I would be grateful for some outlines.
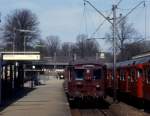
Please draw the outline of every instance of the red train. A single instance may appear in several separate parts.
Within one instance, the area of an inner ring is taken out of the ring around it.
[[[66,70],[64,87],[67,94],[70,100],[72,99],[79,98],[101,98],[105,97],[106,93],[110,93],[113,94],[114,81],[112,64],[105,64],[104,62],[96,61],[92,62],[88,61],[76,62],[78,61],[70,63],[70,67],[69,65]],[[121,97],[132,100],[136,100],[140,103],[144,101],[149,101],[150,103],[150,55],[148,56],[142,56],[134,58],[131,60],[120,62],[117,63],[116,76],[117,92],[118,98]]]
[[[89,61],[85,60],[87,61],[79,61],[71,62],[69,66],[67,67],[65,77],[66,77],[64,83],[65,92],[67,93],[69,100],[74,100],[77,98],[79,98],[83,100],[89,100],[97,98],[98,99],[103,99],[105,95],[105,90],[104,81],[105,83],[104,79],[106,76],[106,65],[103,63],[99,61]]]
[[[143,56],[139,57],[136,57],[131,60],[126,61],[117,63],[116,79],[117,85],[118,95],[121,96],[131,98],[135,100],[142,101],[150,101],[150,56],[141,57]],[[113,74],[112,70],[112,66],[113,65],[109,64],[107,66],[107,71],[106,86],[105,86],[107,91],[112,91],[113,87],[113,82],[114,80],[112,74]]]

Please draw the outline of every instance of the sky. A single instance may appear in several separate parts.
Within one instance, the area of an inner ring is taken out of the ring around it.
[[[47,36],[52,35],[56,35],[60,37],[61,42],[75,42],[76,40],[77,35],[82,34],[87,34],[90,38],[92,34],[95,31],[99,24],[103,22],[104,18],[99,15],[96,11],[87,4],[84,7],[84,3],[83,0],[0,0],[0,5],[1,19],[2,21],[0,25],[3,25],[5,22],[5,17],[13,11],[13,10],[18,9],[24,8],[29,9],[34,13],[36,14],[40,23],[39,28],[41,32],[41,36],[44,40]],[[128,18],[129,23],[132,23],[133,25],[137,30],[137,31],[143,35],[146,33],[147,37],[150,35],[149,31],[150,31],[149,27],[150,27],[149,19],[150,19],[148,12],[147,13],[147,15],[145,15],[145,9],[142,4],[141,6],[137,8],[134,12],[129,15]],[[110,14],[112,8],[112,4],[117,2],[120,0],[89,0],[93,5],[107,16]],[[143,0],[122,0],[122,1],[118,7],[117,13],[117,17],[122,12],[124,16],[132,8],[136,5]],[[103,38],[105,35],[105,33],[109,32],[110,26],[110,24],[106,21],[104,24],[96,34],[91,37],[96,37]],[[106,43],[102,40],[98,40],[99,43],[102,49],[105,50],[109,48],[107,45],[103,46]],[[146,2],[147,8],[147,12],[148,10],[149,12],[150,2]],[[145,24],[145,17],[147,19]],[[146,32],[145,30],[145,25],[146,23]]]

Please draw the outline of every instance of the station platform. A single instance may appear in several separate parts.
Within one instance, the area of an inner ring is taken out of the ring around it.
[[[25,96],[12,104],[6,108],[2,111],[0,113],[1,116],[71,116],[71,114],[68,102],[62,87],[63,80],[60,80],[52,79],[48,81],[47,80],[46,85],[42,85],[37,87],[33,91],[29,93]]]

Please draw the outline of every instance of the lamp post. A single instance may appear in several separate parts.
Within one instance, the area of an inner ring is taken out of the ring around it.
[[[16,35],[16,31],[23,33],[35,33],[35,31],[22,29],[18,29],[14,28],[14,35],[13,48],[13,53],[15,50],[15,41]],[[26,48],[26,43],[25,39],[26,39],[24,34],[23,40],[24,52],[25,54]],[[24,74],[23,72],[24,77],[26,77],[26,73],[25,70],[24,70]],[[26,67],[25,63],[24,65],[23,63],[23,68],[25,69]]]
[[[15,32],[17,31],[23,33],[36,33],[36,31],[29,30],[23,29],[18,29],[14,28],[14,38],[13,51],[15,50],[15,43],[16,33]],[[26,51],[26,45],[25,36],[24,34],[23,40],[24,52]]]

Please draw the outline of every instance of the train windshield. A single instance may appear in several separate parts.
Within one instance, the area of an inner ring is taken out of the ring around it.
[[[95,69],[97,70],[93,70],[93,76],[94,80],[101,79],[101,69]]]
[[[76,69],[75,72],[75,80],[83,80],[84,78],[84,69]]]

